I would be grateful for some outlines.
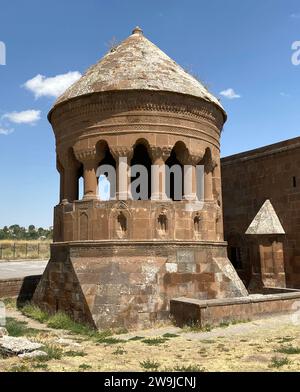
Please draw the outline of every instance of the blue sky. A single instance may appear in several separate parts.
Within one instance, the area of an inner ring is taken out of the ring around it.
[[[300,3],[296,0],[185,0],[138,0],[80,0],[52,0],[47,1],[27,0],[0,0],[0,40],[5,43],[7,50],[7,65],[0,65],[0,178],[1,182],[0,205],[0,226],[13,224],[47,226],[52,224],[53,206],[58,202],[59,182],[55,167],[55,154],[54,137],[46,116],[54,100],[53,84],[59,84],[75,76],[74,72],[83,72],[104,55],[113,36],[119,41],[125,39],[136,25],[140,25],[147,37],[181,65],[200,77],[213,93],[218,96],[226,90],[229,97],[222,96],[222,102],[229,116],[222,137],[222,156],[228,155],[300,135],[300,66],[291,64],[292,42],[300,40]],[[47,84],[48,78],[72,72],[62,81],[56,79]],[[27,87],[23,84],[34,79]]]

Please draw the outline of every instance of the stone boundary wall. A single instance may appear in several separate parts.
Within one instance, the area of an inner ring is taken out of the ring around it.
[[[27,300],[31,299],[37,286],[37,285],[41,278],[41,275],[31,275],[33,276],[28,276],[20,278],[8,279],[0,279],[0,299],[13,297],[17,297],[18,299]]]
[[[243,321],[247,321],[280,314],[294,313],[299,312],[297,319],[300,321],[300,291],[278,294],[260,295],[251,295],[247,297],[232,298],[226,299],[200,300],[183,297],[170,300],[170,313],[177,325],[181,327],[188,324],[196,324],[202,327],[209,325],[218,325],[224,322]]]
[[[289,288],[274,287],[270,287],[265,286],[262,290],[262,294],[274,294],[285,293],[300,292],[300,290],[299,289]]]

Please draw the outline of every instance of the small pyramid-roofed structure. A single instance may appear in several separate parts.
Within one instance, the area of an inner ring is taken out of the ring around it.
[[[257,235],[280,234],[286,234],[275,211],[269,199],[267,199],[260,209],[248,228],[245,234]]]
[[[97,63],[89,68],[83,76],[66,90],[55,102],[54,107],[61,103],[83,95],[108,91],[133,90],[142,90],[174,92],[194,96],[214,104],[222,111],[226,120],[226,114],[222,106],[216,97],[211,94],[201,83],[187,72],[149,40],[144,36],[142,30],[137,27],[128,38],[113,48]]]

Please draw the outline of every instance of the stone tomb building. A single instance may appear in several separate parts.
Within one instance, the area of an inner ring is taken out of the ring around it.
[[[222,183],[224,207],[224,220],[225,238],[228,242],[228,255],[240,276],[250,291],[259,291],[259,279],[261,288],[265,286],[274,287],[300,288],[300,137],[299,137],[227,157],[222,159]],[[257,233],[248,231],[249,226],[257,214],[261,214],[263,208],[264,212],[264,228]]]
[[[60,174],[60,201],[54,212],[54,242],[51,248],[51,257],[34,297],[34,301],[45,310],[52,312],[60,310],[65,311],[78,321],[88,323],[97,328],[120,327],[132,328],[149,326],[153,321],[168,319],[170,299],[183,296],[201,299],[211,299],[247,295],[247,291],[227,257],[227,246],[223,239],[222,203],[220,167],[220,134],[227,115],[219,102],[203,85],[191,76],[144,36],[140,28],[136,28],[128,38],[112,49],[96,64],[92,67],[56,101],[48,116],[56,137],[57,168]],[[192,166],[187,178],[191,191],[180,200],[176,200],[171,190],[166,201],[161,198],[164,189],[163,176],[155,190],[149,184],[147,201],[130,199],[131,166],[141,164],[147,168],[150,178],[151,164],[171,167],[175,164]],[[105,164],[113,165],[117,171],[117,200],[100,200],[98,193],[98,168]],[[204,165],[204,204],[190,208],[197,190],[196,169],[197,164]],[[127,158],[127,177],[119,175],[120,158]],[[83,176],[85,194],[79,200],[79,180]]]

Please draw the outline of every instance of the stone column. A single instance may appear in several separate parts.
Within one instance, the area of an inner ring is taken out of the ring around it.
[[[133,151],[133,147],[114,146],[116,147],[110,147],[110,150],[116,162],[116,199],[121,200],[126,200],[131,199],[130,182],[131,184],[130,167],[130,162],[132,157]]]
[[[204,188],[204,194],[205,200],[209,201],[214,199],[213,194],[213,171],[216,165],[215,161],[211,160],[209,160],[209,161],[205,163],[205,169]]]
[[[64,193],[64,169],[57,156],[56,166],[58,173],[59,171],[60,179],[60,190],[59,203],[61,203],[65,198]]]
[[[223,221],[222,200],[221,178],[221,176],[220,159],[218,159],[215,164],[215,167],[213,173],[213,196],[215,200],[216,204],[217,213],[216,218],[216,233],[217,237],[219,240],[223,240],[223,231],[224,233],[223,225]]]
[[[64,181],[65,197],[69,202],[73,202],[73,201],[78,199],[78,182],[77,173],[78,169],[79,168],[74,165],[67,167],[64,171]]]
[[[97,180],[96,173],[98,160],[95,147],[92,148],[75,151],[76,158],[83,164],[84,189],[84,195],[83,199],[97,199]]]
[[[200,156],[190,155],[183,161],[184,167],[184,193],[183,198],[186,200],[196,200],[197,198],[197,179],[196,166],[200,159]]]
[[[222,203],[222,196],[221,177],[221,170],[220,159],[217,159],[215,163],[215,167],[213,173],[213,193],[215,198],[220,201],[220,206]]]
[[[80,164],[74,157],[69,154],[62,153],[59,154],[58,158],[57,168],[60,173],[60,201],[68,202],[72,202],[78,199],[78,176],[77,176]]]
[[[151,147],[151,152],[153,163],[152,161],[151,176],[151,200],[167,200],[168,198],[166,194],[165,183],[166,185],[166,167],[165,163],[171,153],[171,149],[167,147],[162,148],[158,147]]]

